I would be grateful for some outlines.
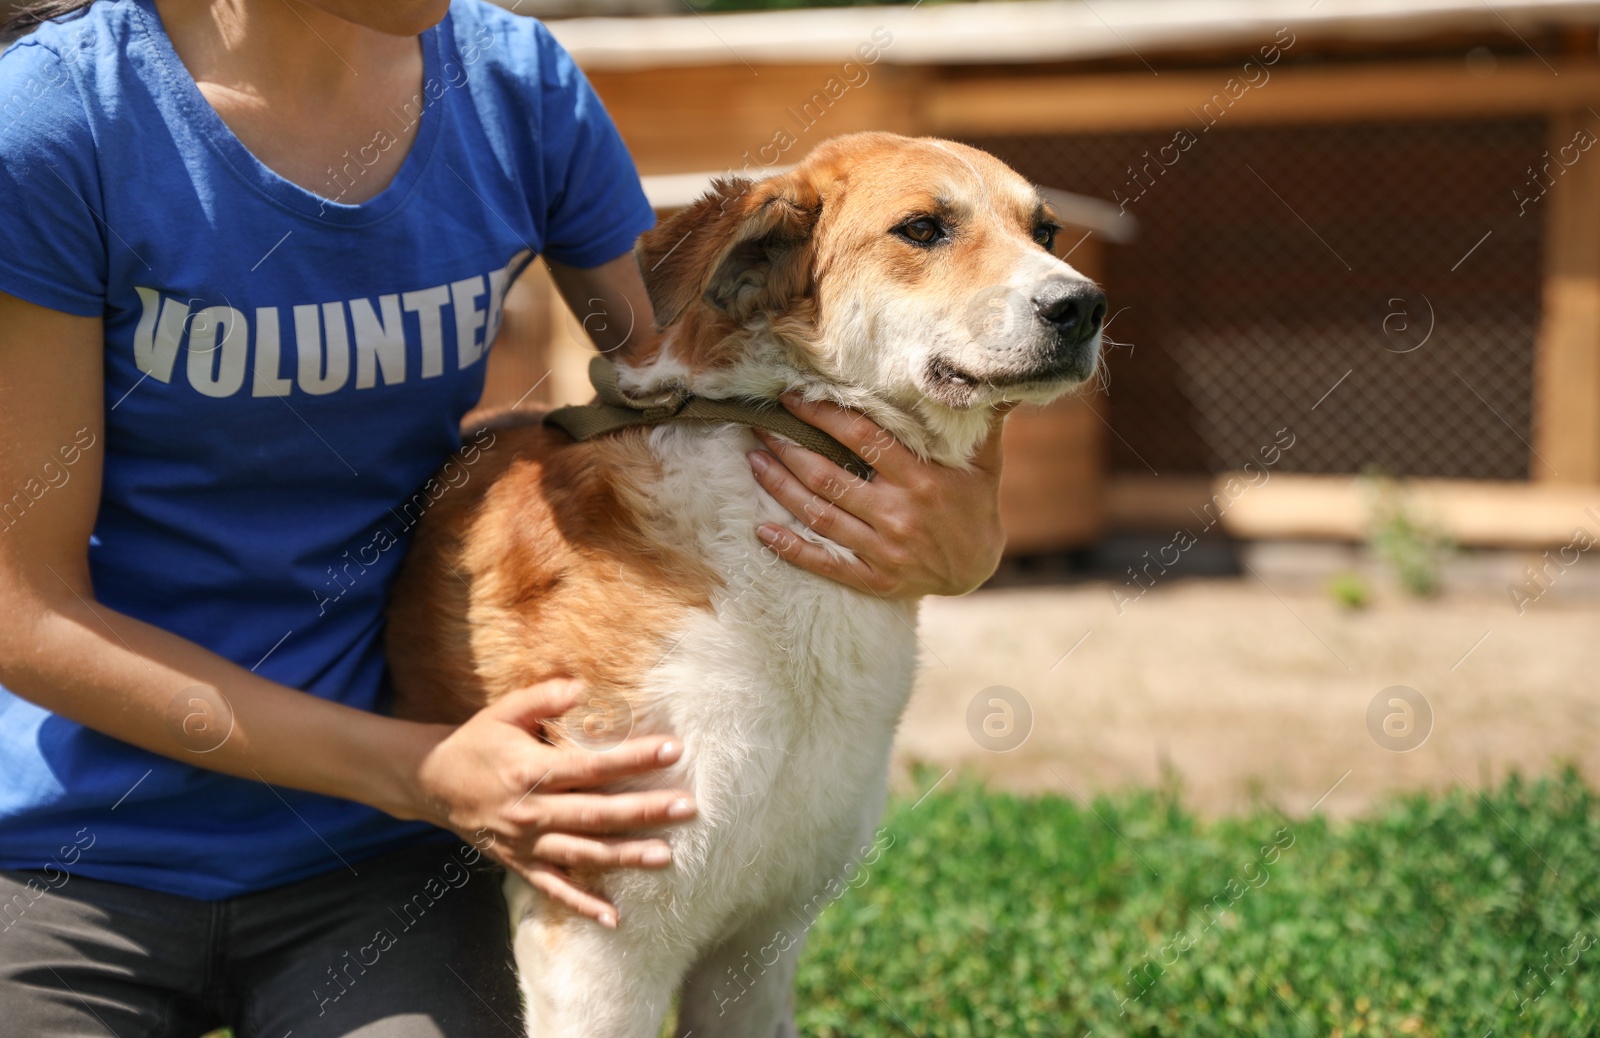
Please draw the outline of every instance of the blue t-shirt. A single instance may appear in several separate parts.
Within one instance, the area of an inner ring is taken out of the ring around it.
[[[364,710],[381,709],[387,689],[381,634],[385,600],[416,519],[447,485],[428,482],[459,443],[457,422],[479,397],[506,287],[535,253],[580,268],[622,256],[653,219],[628,153],[591,87],[543,26],[476,0],[455,0],[445,21],[422,34],[423,91],[351,147],[316,194],[282,179],[257,161],[219,119],[177,57],[150,0],[100,0],[84,12],[41,27],[0,56],[0,290],[51,309],[104,318],[105,441],[64,444],[25,485],[0,488],[0,537],[29,520],[31,503],[69,478],[85,451],[103,451],[103,493],[88,559],[99,603],[177,634],[279,683]],[[341,867],[439,832],[350,802],[229,777],[152,754],[89,730],[0,689],[0,868],[46,868],[208,899],[225,898]],[[360,205],[337,201],[419,119],[415,141],[391,184]]]

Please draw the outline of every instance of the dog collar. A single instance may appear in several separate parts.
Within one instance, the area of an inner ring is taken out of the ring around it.
[[[589,377],[599,399],[588,404],[563,406],[545,414],[542,422],[560,429],[580,443],[624,428],[676,423],[730,423],[763,429],[777,434],[823,456],[861,479],[871,479],[874,471],[870,465],[826,432],[802,421],[776,402],[747,398],[716,399],[696,396],[674,388],[643,399],[624,394],[618,383],[616,367],[599,355],[590,360]]]

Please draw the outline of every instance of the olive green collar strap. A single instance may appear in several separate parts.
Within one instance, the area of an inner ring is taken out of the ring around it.
[[[801,420],[775,402],[753,399],[715,399],[695,396],[679,389],[664,390],[646,398],[629,397],[618,386],[616,367],[598,355],[590,361],[589,376],[600,400],[586,404],[563,406],[544,415],[543,422],[560,429],[578,441],[586,441],[624,428],[675,423],[730,423],[768,430],[826,457],[860,478],[871,479],[873,468],[829,434]]]

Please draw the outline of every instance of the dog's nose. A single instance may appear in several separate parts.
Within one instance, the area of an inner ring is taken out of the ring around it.
[[[1048,283],[1032,300],[1037,317],[1056,332],[1072,346],[1089,341],[1100,329],[1107,309],[1105,293],[1090,282],[1061,280]]]

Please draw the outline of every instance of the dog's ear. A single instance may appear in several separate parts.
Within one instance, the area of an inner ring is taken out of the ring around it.
[[[640,237],[635,252],[659,328],[673,324],[697,299],[742,321],[757,312],[782,310],[807,292],[811,275],[811,238],[821,210],[820,196],[808,181],[792,173],[757,181],[740,178],[717,179],[710,193]]]

